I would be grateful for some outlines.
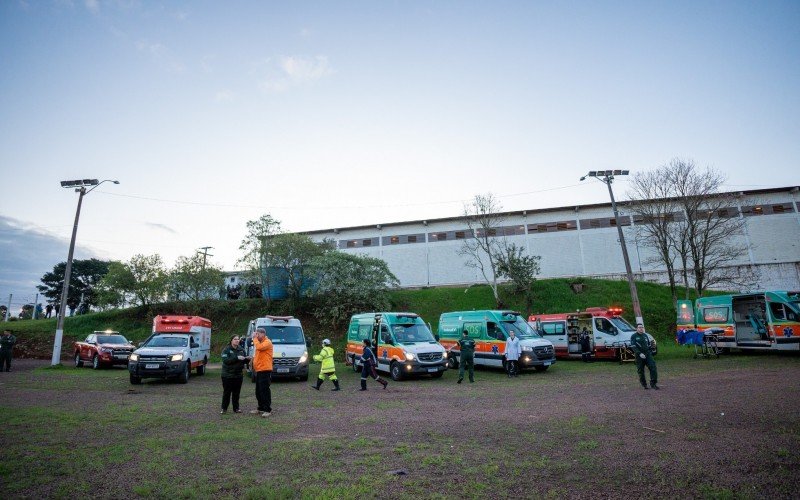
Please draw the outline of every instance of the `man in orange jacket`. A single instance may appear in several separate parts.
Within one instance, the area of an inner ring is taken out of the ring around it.
[[[273,345],[269,338],[266,337],[266,332],[264,328],[258,327],[255,332],[254,346],[253,369],[256,375],[256,386],[255,390],[258,403],[258,409],[250,412],[256,414],[260,413],[262,417],[269,417],[272,411],[270,381],[273,368]]]

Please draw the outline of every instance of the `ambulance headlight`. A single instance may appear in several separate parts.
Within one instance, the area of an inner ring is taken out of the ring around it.
[[[415,358],[414,354],[412,353],[406,353],[405,356],[407,361],[413,361]]]
[[[308,359],[308,353],[306,350],[300,358],[299,361],[300,364],[305,363]]]
[[[139,357],[139,355],[134,353],[130,355],[129,360],[134,362],[138,361]]]
[[[179,361],[183,360],[183,354],[181,353],[177,354],[175,354],[170,357],[170,361]]]

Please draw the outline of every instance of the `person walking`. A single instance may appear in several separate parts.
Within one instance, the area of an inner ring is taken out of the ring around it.
[[[513,330],[509,333],[509,337],[506,341],[505,349],[506,367],[509,378],[518,376],[518,362],[521,351],[519,339],[515,336],[515,332]]]
[[[258,327],[255,332],[255,338],[253,342],[254,351],[253,364],[253,369],[256,374],[256,386],[255,390],[258,403],[258,409],[250,412],[252,414],[260,414],[265,418],[271,416],[272,410],[271,391],[270,386],[271,376],[273,368],[273,344],[266,335],[266,330],[262,327]]]
[[[361,381],[361,391],[367,391],[367,377],[371,376],[374,380],[383,385],[383,389],[386,389],[388,382],[382,378],[378,376],[376,368],[377,364],[376,357],[370,346],[370,339],[363,339],[363,351],[361,357],[362,366]]]
[[[13,356],[13,347],[17,340],[15,336],[12,334],[11,330],[5,329],[0,337],[0,371],[10,372],[11,363]]]
[[[640,382],[644,389],[648,389],[647,383],[645,378],[644,369],[646,364],[650,374],[650,387],[656,390],[660,390],[657,384],[658,377],[656,364],[651,351],[650,346],[649,339],[642,324],[637,324],[636,332],[631,337],[631,347],[636,356],[636,364]]]
[[[327,376],[334,384],[332,391],[339,391],[340,389],[339,383],[335,371],[334,354],[334,350],[331,346],[331,341],[327,338],[322,341],[323,347],[319,355],[314,355],[313,358],[316,361],[321,362],[321,369],[316,384],[317,385],[310,386],[318,391]]]
[[[240,393],[243,381],[243,369],[249,358],[247,357],[243,347],[240,344],[240,338],[237,334],[231,337],[228,345],[224,348],[221,354],[222,364],[222,372],[221,376],[223,388],[223,396],[220,414],[226,414],[230,402],[232,401],[233,413],[241,413],[239,402],[240,398]]]
[[[587,329],[584,327],[579,337],[581,347],[582,357],[583,362],[591,362],[591,344],[590,335]]]
[[[465,371],[468,367],[469,382],[474,384],[474,361],[475,341],[468,336],[468,332],[465,328],[462,333],[462,338],[458,341],[460,353],[459,373],[458,384],[462,383]]]
[[[50,318],[53,310],[53,305],[48,303],[45,308],[45,312],[46,312],[45,316],[46,318]]]

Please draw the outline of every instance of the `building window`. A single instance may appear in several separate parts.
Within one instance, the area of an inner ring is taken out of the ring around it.
[[[754,216],[776,214],[792,213],[795,211],[792,203],[783,203],[779,204],[760,205],[752,206],[748,206],[742,207],[742,214],[747,217]]]
[[[398,236],[391,236],[389,240],[389,243],[392,245],[399,244],[400,242],[400,237]]]
[[[352,248],[357,247],[357,241],[355,240],[350,240],[346,242],[346,247],[348,248]]]
[[[583,219],[579,220],[581,229],[592,229],[613,227],[617,227],[617,220],[613,217],[606,217],[604,218]],[[631,218],[628,216],[620,216],[620,226],[629,226],[631,223]]]
[[[417,235],[409,235],[407,239],[407,242],[410,243],[417,243]]]
[[[455,239],[465,239],[466,237],[466,232],[464,231],[456,231],[455,234]]]
[[[573,220],[569,221],[565,221],[547,222],[528,225],[528,233],[541,233],[562,231],[575,230],[577,229],[577,225],[576,221]]]
[[[366,247],[372,245],[372,240],[370,239],[364,239],[362,242],[362,246]]]

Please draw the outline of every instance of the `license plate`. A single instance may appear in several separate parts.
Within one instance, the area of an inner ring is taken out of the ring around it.
[[[553,363],[550,361],[546,361],[545,363],[544,361],[544,366],[549,366]]]
[[[160,365],[158,364],[146,364],[145,367],[145,369],[158,369]]]
[[[278,368],[277,371],[279,373],[288,373],[290,370],[287,368]]]
[[[427,372],[428,371],[430,373],[434,373],[438,372],[438,369],[436,368],[428,368]]]
[[[115,355],[115,358],[120,359],[124,359],[128,358],[128,355]]]

